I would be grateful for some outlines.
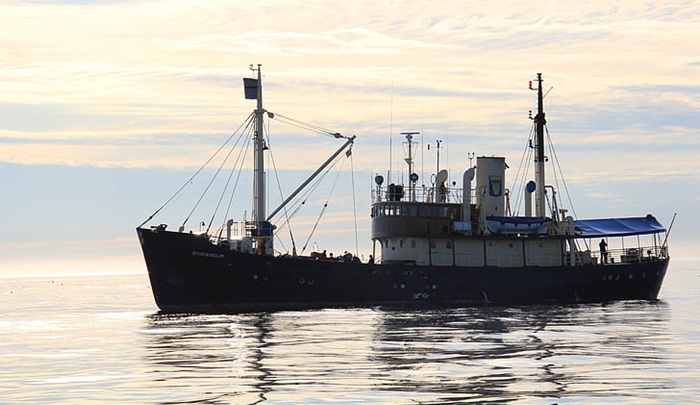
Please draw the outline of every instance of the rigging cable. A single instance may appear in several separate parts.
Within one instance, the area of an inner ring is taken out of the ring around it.
[[[219,201],[209,224],[213,224],[216,213],[225,194],[234,172],[238,172],[234,183],[226,210],[223,216],[223,222],[218,233],[220,238],[227,221],[228,216],[233,200],[235,196],[243,169],[244,162],[250,148],[251,143],[246,142],[244,147],[241,147],[238,155],[234,163],[231,168],[231,172],[228,179]]]
[[[527,143],[523,151],[516,175],[514,178],[512,189],[517,189],[518,191],[515,197],[515,210],[516,216],[519,211],[521,202],[524,195],[525,186],[521,185],[525,184],[528,171],[530,164],[532,153],[532,142],[534,131],[534,124],[531,128],[530,135]],[[519,183],[521,186],[516,187]]]
[[[308,199],[325,178],[325,177],[335,165],[338,161],[336,160],[331,166],[326,169],[322,176],[314,180],[310,187],[306,190],[304,192],[299,199],[299,202],[296,203],[297,205],[288,219],[281,225],[279,229],[289,224],[289,222],[299,211],[305,204]]]
[[[276,167],[276,164],[272,152],[272,148],[270,148],[270,152],[269,154],[276,180],[277,180],[278,189],[281,199],[284,200],[284,196],[281,187],[281,182],[279,178],[279,173]],[[296,249],[295,240],[292,232],[291,225],[289,221],[289,215],[287,207],[285,205],[284,210],[284,214],[286,219],[285,223],[289,224],[288,229],[291,242],[292,246],[292,252],[293,256],[296,256]],[[278,240],[284,247],[284,244],[278,236]],[[269,137],[268,142],[269,144]]]
[[[213,212],[208,226],[206,232],[209,233],[211,226],[214,222],[215,217],[219,209],[230,183],[233,176],[234,170],[237,166],[242,154],[243,150],[241,150],[233,164],[227,180],[216,206]],[[231,148],[226,158],[222,163],[222,167],[228,160],[230,156],[236,148],[239,142],[243,137],[241,136]],[[232,196],[235,192],[235,185],[232,194]],[[224,221],[225,223],[225,216]]]
[[[185,225],[198,206],[201,202],[223,167],[223,166],[230,156],[233,150],[231,150],[217,170],[208,184],[200,197],[190,212],[181,225],[180,230],[184,230]],[[221,151],[221,147],[217,152],[217,154],[220,149]],[[251,122],[253,121],[249,121],[249,123]]]
[[[566,192],[569,205],[574,216],[574,219],[578,217],[576,213],[575,208],[571,199],[571,195],[569,192],[561,166],[552,141],[549,134],[547,127],[545,125],[545,130],[547,134],[547,139],[549,144],[550,150],[553,156],[560,174],[564,188]]]
[[[319,126],[307,123],[294,119],[285,116],[281,114],[275,113],[273,116],[281,119],[281,121],[289,125],[304,129],[310,130],[310,131],[329,136],[336,138],[347,138],[347,137],[337,132],[332,131]]]
[[[303,254],[319,223],[328,205],[328,201],[329,201],[337,183],[340,175],[342,172],[342,167],[344,164],[344,160],[339,169],[334,182],[329,193],[327,198],[319,215],[302,249],[302,254]]]
[[[278,226],[278,231],[288,224],[290,219],[294,217],[303,206],[311,195],[316,189],[324,179],[327,174],[332,170],[339,161],[337,158],[331,165],[326,168],[324,173],[313,181],[310,186],[306,188],[303,193],[299,196],[298,201],[296,206],[287,220]]]
[[[350,160],[351,170],[351,178],[353,201],[353,206],[354,226],[355,234],[356,252],[355,256],[359,257],[359,241],[358,236],[357,215],[356,198],[355,185],[353,156],[352,155],[352,145],[351,148],[346,152],[346,156],[349,156]]]
[[[191,184],[193,180],[202,170],[208,166],[211,161],[228,143],[239,130],[244,126],[248,126],[250,121],[255,117],[253,112],[226,140],[214,153],[173,195],[142,223],[139,226],[139,228],[146,224],[152,219],[164,208],[187,187],[187,185]]]

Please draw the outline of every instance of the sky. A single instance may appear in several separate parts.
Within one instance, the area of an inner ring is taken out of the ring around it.
[[[0,275],[135,272],[146,271],[134,229],[173,194],[248,115],[255,103],[244,99],[241,78],[253,76],[249,64],[262,64],[266,110],[356,137],[351,164],[344,164],[341,177],[355,179],[355,198],[334,194],[327,215],[330,225],[320,225],[310,241],[330,251],[355,250],[355,205],[360,253],[370,254],[369,213],[371,181],[376,173],[404,173],[400,131],[421,131],[421,178],[429,178],[437,156],[424,146],[443,140],[441,163],[459,183],[471,156],[505,156],[511,169],[518,166],[532,126],[527,112],[536,108],[535,92],[528,90],[528,82],[543,72],[548,129],[578,218],[654,215],[667,226],[677,213],[670,237],[672,259],[698,259],[700,219],[694,214],[700,195],[700,3],[692,1],[489,1],[253,1],[50,1],[0,1],[0,179],[3,189],[0,210],[4,218],[0,241]],[[272,120],[269,134],[286,193],[339,145],[336,141],[284,127]],[[302,244],[319,213],[312,210],[299,216],[297,244]],[[171,227],[180,221],[173,212]]]

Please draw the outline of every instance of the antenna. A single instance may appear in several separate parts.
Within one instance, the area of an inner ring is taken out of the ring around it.
[[[424,156],[425,152],[425,148],[421,147],[421,177],[424,178],[425,176],[425,160]],[[424,130],[423,123],[421,123],[421,145],[425,145],[424,140]],[[425,182],[423,182],[421,187],[425,188]],[[429,144],[428,147],[429,149]]]
[[[418,175],[414,172],[413,167],[413,151],[412,147],[415,142],[413,140],[413,136],[421,133],[419,132],[402,132],[401,135],[405,136],[408,147],[407,156],[404,160],[408,164],[409,180],[409,198],[411,201],[415,201],[415,184],[418,179]]]
[[[390,102],[390,117],[389,140],[389,166],[387,176],[387,182],[391,184],[392,157],[392,153],[393,153],[392,149],[393,144],[392,140],[393,128],[393,106],[394,86],[392,82],[392,86]]]
[[[441,140],[436,140],[436,150],[437,148],[436,155],[436,174],[440,172],[440,146],[443,141]]]

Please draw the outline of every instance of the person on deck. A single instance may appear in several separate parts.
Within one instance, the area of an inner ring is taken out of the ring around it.
[[[608,260],[607,259],[608,252],[607,251],[607,244],[603,238],[599,244],[601,259],[601,263],[602,263],[606,264]]]

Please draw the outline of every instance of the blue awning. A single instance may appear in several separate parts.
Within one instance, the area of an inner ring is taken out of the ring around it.
[[[667,231],[658,221],[655,217],[650,214],[644,217],[620,218],[601,219],[575,220],[576,235],[582,237],[628,236],[633,235],[650,234],[663,232]]]

